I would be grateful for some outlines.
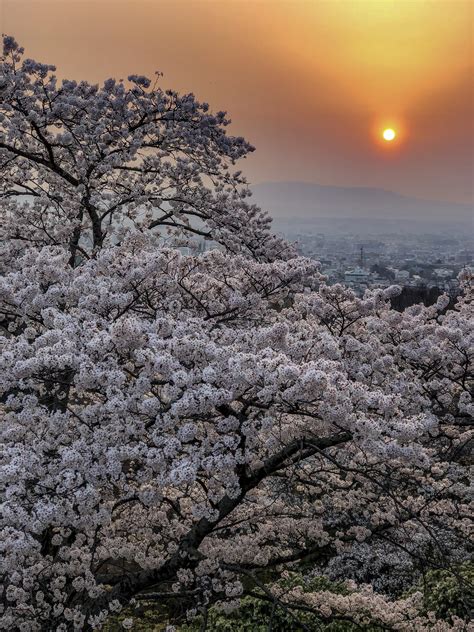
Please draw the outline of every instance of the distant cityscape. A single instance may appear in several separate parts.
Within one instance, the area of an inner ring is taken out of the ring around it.
[[[298,251],[301,255],[320,261],[321,271],[327,278],[329,284],[342,283],[350,287],[360,296],[369,288],[383,288],[395,284],[413,291],[413,296],[423,296],[423,291],[427,297],[431,290],[437,289],[430,294],[435,297],[441,293],[446,292],[452,296],[457,295],[459,286],[458,275],[464,268],[474,271],[473,262],[473,238],[471,233],[445,236],[437,234],[416,234],[394,233],[371,235],[362,235],[358,233],[321,232],[317,226],[313,231],[309,225],[304,225],[304,231],[299,223],[293,229],[290,224],[280,224],[276,226],[283,237],[297,244]],[[194,240],[190,248],[181,248],[183,253],[202,252],[219,246],[213,241]]]
[[[378,188],[325,186],[312,182],[290,182],[265,182],[252,187],[253,199],[274,218],[273,229],[290,241],[296,242],[300,254],[321,261],[321,270],[328,278],[329,283],[345,283],[360,295],[368,288],[399,284],[415,299],[433,300],[438,292],[446,292],[454,296],[458,291],[458,276],[462,269],[473,267],[474,235],[474,205],[414,198]]]
[[[349,234],[344,236],[310,232],[288,231],[285,237],[297,243],[299,252],[303,255],[320,261],[322,273],[326,275],[330,284],[342,282],[360,293],[371,287],[385,287],[396,284],[406,287],[415,287],[438,288],[449,293],[456,293],[458,286],[457,277],[463,268],[471,268],[473,263],[472,235],[453,237],[426,234],[422,235],[391,234],[364,237],[358,234]]]

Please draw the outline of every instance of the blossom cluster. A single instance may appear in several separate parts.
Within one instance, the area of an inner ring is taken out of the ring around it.
[[[245,141],[225,135],[226,115],[212,113],[192,96],[163,91],[140,76],[130,77],[130,85],[109,80],[101,87],[66,80],[59,86],[51,68],[26,59],[14,40],[5,37],[0,86],[0,184],[2,228],[0,298],[0,412],[0,630],[43,631],[96,630],[144,590],[194,595],[197,604],[220,602],[232,607],[245,591],[243,579],[265,569],[283,569],[307,558],[330,578],[352,578],[358,585],[349,596],[285,594],[276,597],[311,607],[328,619],[332,612],[363,622],[371,615],[376,622],[401,630],[449,630],[449,624],[422,620],[417,599],[391,599],[427,568],[460,563],[468,557],[473,498],[468,475],[473,409],[473,312],[471,279],[462,278],[463,294],[453,311],[441,300],[433,307],[416,306],[399,313],[390,309],[389,299],[398,289],[368,291],[361,299],[345,286],[326,286],[315,262],[297,256],[290,245],[271,235],[269,217],[248,203],[243,177],[227,169],[250,149]],[[211,236],[221,247],[200,255],[182,254],[175,239],[193,230]]]

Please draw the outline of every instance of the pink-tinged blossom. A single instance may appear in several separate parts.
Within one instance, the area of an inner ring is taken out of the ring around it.
[[[100,86],[55,79],[53,67],[22,59],[23,50],[7,36],[0,71],[0,194],[1,198],[0,293],[1,432],[0,453],[0,630],[50,631],[96,630],[144,590],[192,591],[197,605],[218,601],[226,612],[237,607],[250,573],[267,568],[283,570],[301,559],[312,558],[316,573],[351,580],[346,593],[283,591],[278,583],[267,588],[282,604],[309,607],[326,620],[334,616],[406,631],[465,629],[459,621],[440,622],[422,614],[419,595],[397,599],[428,567],[445,567],[468,558],[472,510],[468,474],[473,408],[473,315],[471,278],[463,275],[463,294],[452,311],[443,297],[432,307],[417,306],[396,314],[388,303],[398,288],[369,292],[361,298],[342,285],[326,286],[315,262],[298,257],[292,247],[271,233],[269,216],[250,203],[245,180],[232,165],[252,149],[243,139],[228,136],[226,113],[213,114],[193,96],[164,91],[141,76],[130,76],[130,84],[110,79]],[[202,254],[181,252],[195,234],[213,239],[218,248]]]

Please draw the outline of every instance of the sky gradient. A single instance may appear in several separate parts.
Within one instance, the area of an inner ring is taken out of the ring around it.
[[[473,102],[473,1],[469,0],[223,0],[219,2],[207,0],[0,0],[0,31],[14,36],[25,47],[27,56],[58,66],[58,76],[99,82],[110,76],[123,77],[133,73],[151,75],[156,69],[164,72],[163,86],[193,93],[216,109],[226,109],[233,120],[232,131],[247,138],[258,150],[241,166],[252,182],[296,180],[332,185],[380,187],[405,194],[441,200],[473,202],[474,111]],[[395,143],[385,144],[379,139],[385,126],[394,127],[398,133]]]

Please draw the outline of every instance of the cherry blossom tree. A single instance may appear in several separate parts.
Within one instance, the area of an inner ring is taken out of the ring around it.
[[[344,286],[327,286],[314,261],[298,257],[293,247],[272,234],[269,216],[250,203],[246,181],[233,165],[253,149],[245,140],[227,135],[228,119],[189,95],[180,96],[139,75],[98,85],[56,80],[53,67],[26,59],[14,39],[6,36],[0,70],[1,337],[0,570],[0,630],[32,631],[98,630],[115,613],[146,593],[149,599],[192,598],[196,614],[218,601],[225,608],[235,607],[241,595],[258,586],[261,596],[294,613],[310,609],[323,620],[341,619],[396,630],[467,630],[464,620],[437,621],[423,609],[421,593],[399,596],[428,569],[453,567],[469,558],[470,507],[469,480],[473,375],[472,291],[468,277],[462,280],[464,293],[453,310],[445,312],[446,296],[431,307],[415,306],[399,314],[388,307],[396,288],[369,291],[360,299]],[[348,582],[345,594],[283,590],[277,578],[304,560],[319,573]],[[183,246],[200,239],[212,239],[218,247],[205,253],[183,254]]]

